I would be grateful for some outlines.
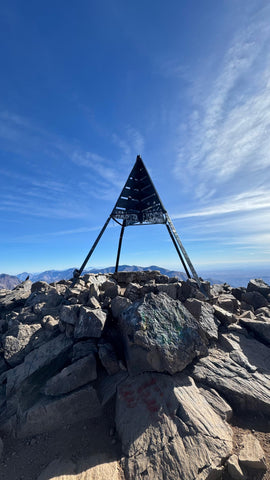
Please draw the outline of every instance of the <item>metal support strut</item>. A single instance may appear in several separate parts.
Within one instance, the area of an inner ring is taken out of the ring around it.
[[[73,275],[74,279],[77,279],[81,274],[89,260],[95,249],[105,230],[111,218],[110,216],[105,223],[96,240],[93,245],[84,261],[79,270],[77,269],[74,270]]]
[[[168,224],[166,224],[166,226],[167,228],[173,243],[181,261],[186,273],[187,277],[190,278],[191,278],[191,276],[187,268],[180,250],[174,237],[172,233]]]
[[[120,233],[118,249],[116,262],[115,269],[115,273],[119,272],[118,271],[119,262],[121,249],[123,236],[126,223],[125,219],[122,224]]]

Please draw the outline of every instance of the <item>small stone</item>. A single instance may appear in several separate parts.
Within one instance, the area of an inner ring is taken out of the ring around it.
[[[227,462],[228,472],[230,476],[231,476],[233,480],[245,480],[246,478],[238,462],[237,454],[236,456],[235,454],[230,457],[229,458]]]
[[[265,455],[260,443],[253,434],[246,434],[243,439],[242,444],[242,451],[240,449],[239,460],[242,465],[247,468],[251,468],[261,470],[266,470],[266,466]]]

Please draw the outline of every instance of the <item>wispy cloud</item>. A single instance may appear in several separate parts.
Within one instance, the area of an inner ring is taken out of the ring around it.
[[[230,191],[241,191],[247,188],[247,182],[256,187],[270,180],[270,171],[266,169],[270,164],[270,59],[269,48],[270,33],[269,29],[270,7],[252,19],[248,28],[235,36],[229,49],[224,55],[218,73],[207,78],[207,83],[203,84],[204,93],[197,83],[193,83],[193,107],[192,112],[186,124],[180,124],[180,131],[184,134],[186,139],[184,145],[179,146],[178,156],[175,166],[175,173],[189,188],[193,186],[198,199],[206,203],[213,198],[222,196],[222,185],[226,185]]]

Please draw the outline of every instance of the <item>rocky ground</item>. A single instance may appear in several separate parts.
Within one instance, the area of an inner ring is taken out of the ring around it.
[[[199,480],[232,479],[270,479],[270,287],[261,280],[251,280],[246,288],[232,288],[228,285],[212,285],[203,281],[201,291],[194,280],[183,281],[153,272],[122,272],[105,275],[86,274],[74,284],[70,280],[53,283],[26,281],[12,290],[0,290],[0,321],[1,343],[0,370],[0,406],[1,457],[0,479],[73,479],[165,479]]]

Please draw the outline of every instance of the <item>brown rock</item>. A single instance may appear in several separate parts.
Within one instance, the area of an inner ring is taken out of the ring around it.
[[[266,470],[266,466],[265,455],[260,443],[255,436],[250,433],[244,436],[242,444],[242,448],[239,455],[239,461],[244,467],[249,468],[261,470]]]

